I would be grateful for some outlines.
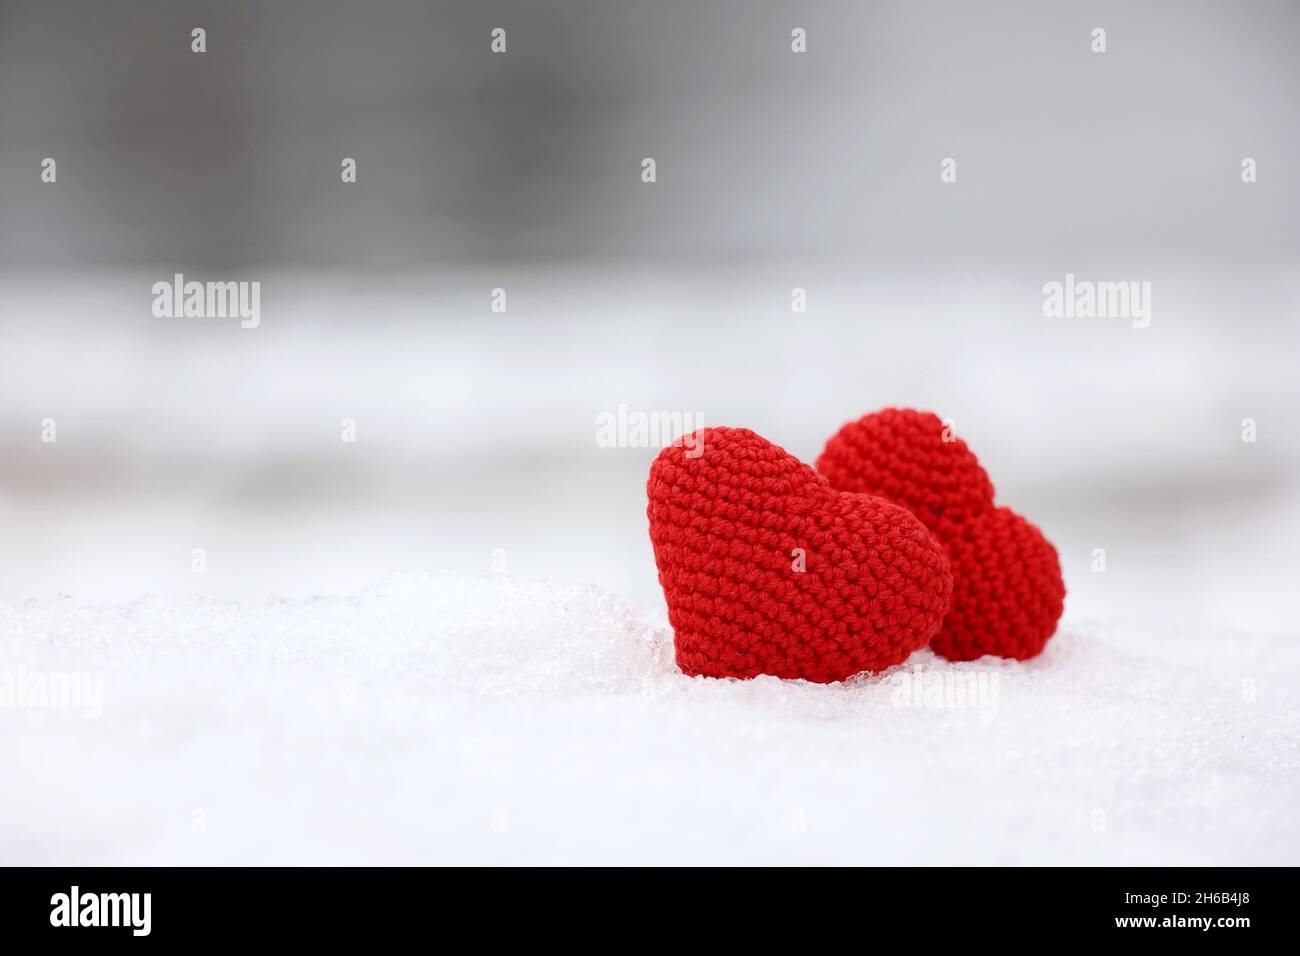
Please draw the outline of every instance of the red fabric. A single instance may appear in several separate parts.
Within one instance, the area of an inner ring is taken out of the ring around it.
[[[910,512],[874,496],[837,492],[811,468],[748,429],[709,428],[664,449],[652,464],[647,488],[650,535],[675,637],[677,665],[688,675],[747,678],[763,674],[828,683],[898,664],[935,635],[947,609],[952,585],[944,550]],[[804,571],[795,571],[796,549],[804,549]]]
[[[817,461],[817,469],[837,489],[878,495],[910,509],[942,542],[949,557],[954,583],[952,602],[942,628],[930,645],[936,652],[949,659],[972,660],[986,654],[1023,659],[1039,654],[1054,631],[1062,612],[1065,590],[1056,550],[1033,524],[1009,509],[993,506],[994,486],[972,452],[961,439],[944,440],[944,424],[932,413],[890,408],[845,425],[828,443]]]

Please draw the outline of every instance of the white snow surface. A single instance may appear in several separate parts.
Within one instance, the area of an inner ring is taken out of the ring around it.
[[[0,677],[8,677],[10,697],[0,712],[0,862],[7,864],[519,863],[1294,864],[1300,861],[1300,720],[1297,642],[1278,637],[1133,629],[1117,621],[1068,621],[1036,661],[948,663],[923,650],[891,672],[827,686],[768,678],[740,681],[687,678],[673,664],[671,634],[662,613],[624,606],[597,589],[512,580],[403,573],[360,595],[309,600],[223,603],[196,597],[147,598],[123,605],[83,606],[70,601],[0,605]],[[75,673],[103,676],[102,714],[78,707],[17,706],[16,682]]]

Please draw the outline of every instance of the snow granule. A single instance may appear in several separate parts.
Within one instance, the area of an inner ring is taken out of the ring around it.
[[[255,604],[220,603],[196,598],[148,598],[123,606],[86,607],[67,602],[0,605],[0,860],[7,864],[512,863],[967,863],[1294,864],[1300,861],[1299,653],[1294,641],[1246,634],[1148,633],[1113,622],[1067,623],[1036,661],[948,663],[923,650],[889,673],[826,686],[767,678],[741,682],[686,678],[673,665],[671,635],[661,614],[628,608],[595,589],[491,578],[401,575],[360,596]],[[79,702],[37,696],[61,680],[86,689]]]

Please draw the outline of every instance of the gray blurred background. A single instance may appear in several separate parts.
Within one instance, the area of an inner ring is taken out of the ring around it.
[[[1036,520],[1060,548],[1070,592],[1066,616],[1289,632],[1299,559],[1300,447],[1293,412],[1300,400],[1300,193],[1297,184],[1300,5],[1293,3],[404,3],[1,2],[0,37],[0,599],[124,600],[165,591],[235,597],[355,591],[395,569],[493,570],[563,581],[591,581],[647,607],[660,602],[644,524],[644,477],[655,449],[596,447],[596,416],[617,409],[698,413],[706,424],[748,425],[809,461],[842,421],[888,404],[931,408],[952,419],[989,468],[1001,500]],[[261,281],[262,325],[153,317],[151,285],[179,271],[189,279]],[[1042,286],[1065,276],[1152,283],[1152,321],[1044,318]],[[489,52],[492,28],[507,29],[507,53]],[[207,29],[207,53],[190,52],[190,30]],[[1258,161],[1258,183],[1241,182],[1242,157]],[[340,182],[342,158],[357,159],[358,182]],[[58,183],[41,183],[42,158],[57,160]],[[939,182],[944,157],[958,161],[957,183]],[[807,30],[807,54],[790,52],[793,28]],[[658,182],[641,182],[642,158],[656,158]],[[1090,51],[1092,28],[1107,30],[1107,53]],[[808,312],[791,312],[794,287],[807,289]],[[356,444],[339,440],[343,418],[357,421]],[[489,309],[495,287],[507,289],[508,312]],[[1091,571],[1093,548],[1106,548],[1107,572]],[[1240,441],[1245,417],[1257,420],[1258,441]],[[41,442],[43,419],[57,421],[57,443]],[[193,548],[206,549],[207,572],[193,573]]]

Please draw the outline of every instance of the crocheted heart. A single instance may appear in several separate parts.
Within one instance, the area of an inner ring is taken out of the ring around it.
[[[1009,509],[993,505],[994,489],[986,473],[965,443],[945,431],[943,423],[932,413],[890,408],[845,425],[828,443],[815,465],[836,489],[875,494],[909,508],[945,545],[955,583],[951,604],[941,630],[930,645],[937,653],[954,660],[972,660],[987,654],[1024,660],[1040,653],[1055,630],[1063,609],[1065,590],[1056,551],[1037,527]]]
[[[763,674],[821,682],[841,680],[862,671],[878,671],[900,662],[935,635],[947,610],[952,584],[943,548],[910,512],[877,497],[836,491],[814,470],[750,430],[709,427],[666,447],[653,462],[647,487],[650,536],[674,632],[677,665],[688,675],[747,678]]]

